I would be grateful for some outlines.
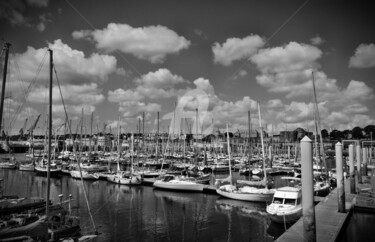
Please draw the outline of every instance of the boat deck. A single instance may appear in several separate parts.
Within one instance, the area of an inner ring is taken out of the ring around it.
[[[353,205],[353,200],[356,194],[350,194],[350,180],[346,178],[344,187],[345,189],[346,213],[338,213],[338,199],[337,188],[332,191],[325,199],[315,206],[316,232],[316,241],[334,241],[337,239],[340,232],[352,209]],[[276,241],[283,242],[300,241],[304,241],[303,234],[303,221],[302,216],[298,221],[277,239]]]

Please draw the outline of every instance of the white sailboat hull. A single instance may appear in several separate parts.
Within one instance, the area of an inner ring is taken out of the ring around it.
[[[202,192],[205,185],[187,181],[175,180],[173,180],[165,182],[160,180],[158,180],[154,182],[153,186],[156,188],[172,190],[187,191],[197,191]]]
[[[35,169],[35,165],[31,164],[22,164],[19,166],[19,170],[22,171],[34,171]]]
[[[139,176],[127,177],[123,177],[116,175],[108,175],[107,177],[107,181],[118,184],[123,185],[140,185],[142,182],[142,178]]]
[[[268,193],[262,193],[258,192],[250,193],[245,193],[233,192],[225,191],[221,189],[216,189],[216,192],[220,195],[227,198],[238,200],[256,202],[267,202],[272,200],[273,196],[274,193],[270,190],[270,192]]]
[[[99,176],[95,174],[87,172],[88,171],[82,171],[82,179],[89,180],[95,180],[99,179]],[[77,179],[81,179],[81,176],[80,171],[76,170],[72,170],[71,169],[70,174],[72,177],[73,178]]]
[[[46,176],[48,171],[48,168],[46,167],[35,166],[35,171],[40,174]],[[51,166],[50,171],[51,176],[59,174],[61,172],[61,168],[52,168]]]

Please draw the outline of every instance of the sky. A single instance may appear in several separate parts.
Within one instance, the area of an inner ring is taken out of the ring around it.
[[[62,132],[66,116],[64,109],[72,123],[72,132],[78,131],[82,119],[85,133],[104,131],[116,133],[120,125],[122,132],[137,132],[144,114],[144,132],[153,132],[157,131],[157,112],[160,116],[159,132],[190,133],[209,133],[225,129],[227,123],[232,131],[247,131],[249,126],[248,115],[250,111],[251,129],[260,129],[260,124],[269,133],[276,134],[284,130],[293,130],[300,127],[314,132],[314,117],[318,117],[314,104],[313,79],[321,127],[329,131],[335,129],[343,130],[375,124],[374,96],[375,52],[375,35],[372,23],[374,19],[370,1],[276,0],[253,1],[249,0],[226,1],[222,0],[179,1],[113,0],[6,0],[0,2],[0,31],[1,45],[7,42],[11,43],[7,76],[3,126],[8,133],[15,134],[24,126],[28,129],[40,113],[41,118],[36,131],[44,133],[48,111],[49,55],[48,48],[53,51],[53,118],[54,132]],[[1,54],[1,70],[3,73],[4,50]]]

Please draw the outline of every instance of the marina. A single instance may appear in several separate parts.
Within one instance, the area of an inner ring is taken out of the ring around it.
[[[51,179],[51,200],[53,204],[59,204],[62,199],[72,198],[71,203],[72,214],[80,216],[82,233],[91,233],[96,230],[92,225],[83,194],[83,185],[86,188],[92,214],[100,236],[92,241],[151,241],[177,240],[238,241],[301,241],[301,218],[298,222],[278,223],[271,221],[266,211],[267,203],[251,202],[230,199],[222,197],[217,194],[215,185],[205,185],[202,193],[172,191],[154,188],[150,182],[137,186],[120,185],[101,180],[85,180],[75,179],[66,175]],[[337,241],[340,235],[350,224],[350,217],[368,217],[368,210],[363,213],[355,211],[352,202],[354,195],[349,193],[349,178],[345,184],[347,198],[347,213],[336,213],[337,201],[337,189],[326,197],[316,198],[317,237],[319,241]],[[45,197],[47,186],[46,177],[38,176],[33,172],[14,169],[1,169],[1,175],[4,179],[4,190],[31,199]],[[285,181],[281,176],[277,176],[277,186],[283,186]],[[224,178],[228,174],[215,174],[212,181]],[[234,173],[235,179],[242,179],[238,173]],[[16,157],[21,160],[25,155],[21,154]],[[369,188],[368,181],[364,187],[364,191]],[[367,238],[368,234],[361,233],[362,238]],[[363,221],[371,220],[370,216]],[[349,236],[355,236],[351,232]]]
[[[278,242],[337,242],[372,241],[375,222],[375,120],[374,98],[375,38],[372,29],[372,7],[368,2],[310,1],[234,1],[216,0],[186,1],[82,0],[78,1],[24,0],[2,0],[0,4],[1,51],[0,56],[0,229],[0,242],[88,242],[137,241]]]

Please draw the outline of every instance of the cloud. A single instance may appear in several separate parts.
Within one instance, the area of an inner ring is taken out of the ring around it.
[[[135,28],[127,24],[109,23],[107,27],[101,30],[93,30],[95,31],[88,30],[74,31],[72,34],[73,38],[78,39],[86,38],[95,41],[97,49],[102,49],[109,52],[120,51],[127,54],[132,54],[138,58],[147,60],[153,63],[162,63],[168,54],[178,54],[181,50],[186,49],[190,46],[190,41],[164,26],[159,25],[155,26],[150,26]]]
[[[61,91],[60,95],[60,88],[54,85],[53,90],[52,96],[55,103],[61,103],[62,101],[61,95],[62,94],[65,104],[71,104],[75,105],[80,104],[97,104],[103,102],[105,99],[104,95],[101,94],[101,89],[98,88],[98,84],[94,83],[79,85],[70,84],[60,85]],[[46,101],[41,98],[49,96],[49,89],[40,85],[39,87],[33,89],[29,94],[28,101],[36,103],[43,103]]]
[[[120,88],[114,91],[108,91],[108,100],[111,102],[132,101],[140,101],[146,99],[164,99],[173,97],[177,97],[177,96],[186,89],[182,88],[175,88],[179,85],[189,83],[180,76],[172,74],[168,69],[161,68],[153,72],[150,72],[141,76],[140,78],[136,78],[133,82],[135,83],[136,87],[132,89],[125,90]]]
[[[26,1],[30,6],[43,7],[47,7],[49,2],[49,0],[26,0]]]
[[[52,22],[52,20],[50,18],[51,14],[43,14],[39,16],[39,18],[40,22],[36,25],[37,30],[41,32],[42,32],[46,29],[46,25],[48,22]]]
[[[278,93],[287,93],[286,97],[289,98],[301,96],[305,96],[306,94],[311,93],[312,83],[311,85],[312,74],[312,70],[319,67],[317,60],[321,57],[322,53],[319,49],[314,46],[304,44],[300,44],[295,42],[291,42],[288,44],[283,46],[264,49],[261,50],[250,58],[252,63],[256,65],[261,74],[256,77],[257,83],[263,87],[267,88],[268,91]]]
[[[161,88],[171,88],[178,84],[184,83],[188,82],[181,77],[176,75],[174,75],[167,69],[163,68],[154,72],[150,72],[146,74],[135,80],[135,83],[142,86],[142,87]]]
[[[194,29],[194,34],[195,34],[201,38],[205,40],[209,39],[208,38],[207,35],[204,34],[202,30],[198,29]]]
[[[248,74],[246,70],[241,70],[233,76],[232,80],[236,80],[247,75]]]
[[[229,38],[222,44],[217,42],[212,46],[212,50],[214,54],[214,62],[227,66],[231,65],[235,61],[248,58],[257,52],[259,48],[263,47],[265,43],[264,39],[263,39],[257,35],[251,35],[242,39],[238,38]]]
[[[268,73],[272,74],[274,73],[296,71],[301,71],[312,68],[317,66],[316,60],[321,57],[322,53],[319,49],[313,46],[298,43],[294,42],[290,42],[290,43],[284,46],[280,47],[269,48],[260,50],[259,52],[251,57],[251,61],[256,64],[258,69],[264,73]]]
[[[326,41],[319,36],[317,36],[312,38],[311,37],[310,41],[312,45],[316,45],[317,46],[322,44]]]
[[[32,18],[24,16],[26,9],[33,8],[44,8],[48,7],[49,0],[25,0],[27,1],[21,0],[4,0],[0,2],[0,19],[2,18],[8,21],[11,25],[18,26],[35,27],[40,30],[43,26],[39,24],[35,24],[35,20]]]
[[[136,101],[127,101],[119,103],[119,112],[123,114],[123,117],[128,118],[135,118],[139,115],[144,112],[147,113],[153,113],[157,112],[161,110],[161,105],[156,103],[147,103]]]
[[[81,116],[82,107],[86,111],[92,112],[96,109],[95,105],[102,103],[105,99],[104,95],[100,93],[103,91],[98,88],[98,84],[94,83],[84,84],[80,85],[68,84],[62,85],[60,86],[62,95],[64,100],[65,107],[69,115]],[[32,90],[28,96],[28,102],[39,104],[44,104],[48,102],[49,90],[47,87],[42,86],[38,86]],[[53,110],[54,114],[64,117],[65,113],[59,88],[54,85],[52,94],[53,98]]]
[[[375,66],[375,44],[363,44],[359,45],[355,51],[355,55],[351,57],[349,63],[349,67],[356,68],[370,68]]]
[[[49,48],[53,50],[53,59],[55,68],[56,68],[59,80],[62,80],[69,83],[81,83],[94,82],[103,83],[107,81],[109,75],[116,72],[117,59],[113,56],[94,53],[87,57],[85,55],[82,51],[75,50],[65,44],[59,39],[54,41],[54,43],[49,43]],[[32,80],[36,75],[39,66],[43,59],[45,63],[47,63],[49,58],[48,57],[46,48],[36,49],[28,45],[26,52],[19,54],[15,54],[14,58],[22,69],[22,76],[27,80]],[[38,79],[44,80],[49,78],[48,69],[48,64],[44,63],[44,67],[38,77]]]
[[[120,102],[133,101],[140,101],[144,99],[144,97],[142,96],[137,92],[133,90],[125,90],[120,88],[113,91],[108,91],[108,99],[110,102],[114,102],[116,103]]]

